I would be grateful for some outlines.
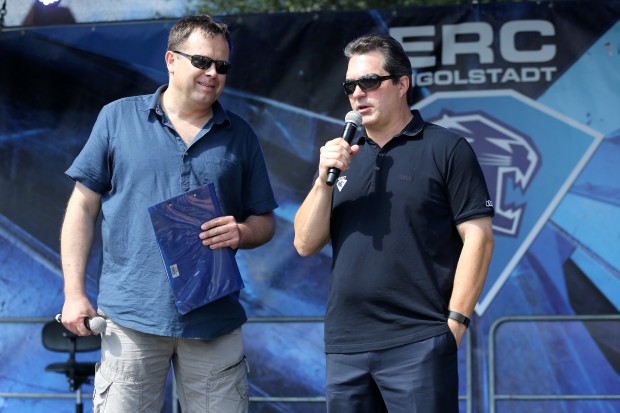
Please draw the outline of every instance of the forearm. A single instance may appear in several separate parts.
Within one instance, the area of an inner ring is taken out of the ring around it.
[[[300,207],[295,217],[294,224],[295,237],[294,238],[294,245],[298,253],[303,256],[309,256],[319,251],[326,245],[330,238],[330,223],[332,196],[333,187],[328,186],[324,183],[324,179],[319,176],[310,192]]]
[[[485,283],[494,245],[491,222],[491,217],[472,220],[459,225],[457,229],[463,241],[463,245],[455,275],[452,294],[447,308],[469,318],[473,312],[478,299],[481,293]],[[448,325],[455,338],[458,347],[459,346],[467,329],[466,325],[449,318]]]
[[[85,284],[87,264],[94,238],[96,220],[99,212],[100,204],[100,196],[77,183],[76,188],[71,197],[68,204],[61,232],[61,257],[64,282],[65,299],[62,310],[62,323],[67,329],[80,336],[92,334],[83,323],[85,318],[94,317],[96,313],[87,295]]]
[[[62,229],[61,236],[61,257],[64,282],[64,289],[66,300],[78,299],[86,296],[85,285],[85,280],[87,264],[94,237],[94,224],[83,214],[76,214],[75,211],[68,210]]]
[[[252,249],[264,244],[273,238],[275,230],[275,219],[273,214],[271,211],[270,213],[261,215],[253,215],[249,217],[243,222],[237,224],[239,229],[239,244],[238,248],[243,249]]]
[[[449,309],[460,313],[468,317],[472,314],[483,289],[485,283],[494,246],[494,242],[493,237],[490,218],[483,218],[467,223],[468,230],[462,234],[463,238],[463,246],[457,267],[454,280],[453,290],[449,304]]]
[[[65,300],[82,299],[86,297],[85,285],[86,269],[94,237],[96,221],[100,210],[100,195],[77,183],[68,203],[61,231],[60,247],[64,284]]]

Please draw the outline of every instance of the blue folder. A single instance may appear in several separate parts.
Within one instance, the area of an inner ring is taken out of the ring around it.
[[[232,249],[226,248],[212,250],[202,244],[199,238],[200,224],[222,215],[216,195],[213,183],[209,183],[196,189],[189,191],[148,208],[152,224],[170,284],[173,290],[177,309],[181,315],[242,289],[244,285]]]

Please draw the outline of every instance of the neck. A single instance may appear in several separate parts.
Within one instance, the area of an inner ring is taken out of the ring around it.
[[[170,118],[182,119],[184,121],[191,124],[199,124],[203,125],[207,121],[213,117],[213,110],[212,106],[197,105],[192,102],[187,100],[177,99],[171,90],[166,90],[161,94],[160,103],[162,108]]]
[[[412,120],[413,116],[408,109],[407,112],[400,115],[385,126],[381,126],[374,129],[372,128],[367,128],[366,131],[369,138],[370,138],[381,147],[388,143],[391,139],[401,132],[409,123]]]

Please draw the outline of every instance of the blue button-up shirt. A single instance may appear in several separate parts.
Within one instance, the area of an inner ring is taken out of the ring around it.
[[[67,171],[67,175],[101,195],[103,252],[97,305],[114,321],[127,327],[153,334],[178,337],[211,339],[234,330],[246,321],[246,315],[235,293],[182,316],[178,313],[158,248],[148,212],[148,207],[210,182],[214,183],[217,197],[224,215],[231,215],[241,222],[249,216],[268,213],[277,207],[261,149],[255,133],[243,119],[225,109],[217,102],[213,106],[213,117],[203,128],[187,148],[159,104],[165,84],[153,94],[120,99],[105,106],[101,111],[86,145]]]

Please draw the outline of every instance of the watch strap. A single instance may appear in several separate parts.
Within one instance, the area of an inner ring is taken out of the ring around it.
[[[468,328],[470,323],[470,319],[464,315],[455,311],[449,310],[448,314],[448,318],[449,318],[453,319],[462,324],[467,328]]]

